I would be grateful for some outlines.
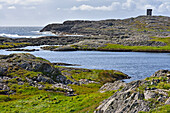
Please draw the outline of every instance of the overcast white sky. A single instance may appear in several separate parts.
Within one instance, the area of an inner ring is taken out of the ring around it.
[[[135,17],[141,15],[145,15],[147,7],[148,8],[152,8],[153,10],[153,14],[156,15],[170,16],[170,0],[0,0],[0,26],[43,26],[50,23],[58,23],[62,22],[66,20],[96,20],[109,19],[126,18]]]

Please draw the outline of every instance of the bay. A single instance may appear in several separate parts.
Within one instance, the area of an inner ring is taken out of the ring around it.
[[[161,69],[169,69],[170,71],[170,54],[168,53],[156,53],[136,52],[110,52],[90,51],[81,51],[61,52],[55,51],[39,50],[41,51],[30,52],[30,54],[32,54],[38,57],[41,57],[46,59],[53,63],[57,62],[73,64],[78,64],[82,66],[75,66],[73,67],[92,69],[117,70],[121,71],[126,74],[127,74],[133,78],[124,81],[129,82],[136,80],[140,80],[150,76],[155,72]],[[10,51],[0,50],[0,53],[6,55],[13,53],[21,53],[21,51],[15,52],[17,51]],[[41,47],[39,46],[27,46],[29,47],[25,47],[25,49],[38,49]]]

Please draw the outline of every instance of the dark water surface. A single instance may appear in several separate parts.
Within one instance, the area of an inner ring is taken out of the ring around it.
[[[130,81],[143,79],[150,76],[151,75],[155,72],[161,69],[169,69],[170,71],[170,54],[168,53],[155,53],[135,52],[110,52],[90,51],[84,51],[64,52],[59,52],[51,51],[39,50],[41,51],[29,52],[32,54],[38,57],[42,57],[52,62],[58,62],[75,64],[79,64],[82,66],[78,66],[76,67],[83,68],[94,69],[117,70],[121,71],[127,74],[132,77],[132,78],[128,80],[124,80],[127,82],[131,82]],[[0,50],[0,54],[7,54],[5,55],[12,53],[21,53],[19,52]],[[39,46],[35,46],[33,47],[25,47],[31,49],[37,48],[38,50]]]
[[[43,36],[57,36],[49,32],[38,32],[44,27],[0,27],[0,36],[11,38],[35,38]]]

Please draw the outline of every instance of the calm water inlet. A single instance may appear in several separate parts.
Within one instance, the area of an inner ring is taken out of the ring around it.
[[[170,54],[168,53],[155,53],[135,52],[110,52],[90,51],[84,51],[64,52],[59,52],[51,51],[39,50],[41,51],[29,52],[37,57],[41,57],[46,59],[52,62],[60,62],[65,63],[78,64],[82,66],[76,66],[79,68],[98,69],[112,70],[117,70],[122,71],[122,72],[127,74],[133,78],[124,81],[129,82],[131,82],[130,81],[143,79],[150,76],[155,72],[161,69],[169,69],[170,71]],[[0,53],[3,54],[7,55],[13,53],[19,53],[21,52],[0,50]],[[37,48],[35,49],[40,48],[37,46],[33,47],[25,47],[28,48],[32,48],[30,49]]]

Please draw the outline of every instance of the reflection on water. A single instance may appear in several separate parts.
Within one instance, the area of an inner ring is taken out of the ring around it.
[[[109,52],[89,51],[80,51],[62,52],[39,50],[41,51],[29,52],[32,54],[38,57],[42,57],[52,62],[58,62],[74,64],[78,64],[82,65],[77,67],[81,68],[98,69],[117,70],[121,71],[127,74],[132,77],[130,80],[126,80],[124,81],[129,82],[135,80],[143,79],[150,76],[151,75],[155,72],[161,69],[170,69],[170,54],[168,53],[155,53],[135,52]],[[19,53],[21,52],[0,50],[0,53],[3,54]],[[30,47],[25,47],[28,49],[36,49],[41,48],[38,46],[34,46]]]

